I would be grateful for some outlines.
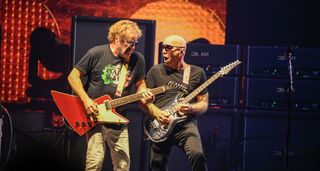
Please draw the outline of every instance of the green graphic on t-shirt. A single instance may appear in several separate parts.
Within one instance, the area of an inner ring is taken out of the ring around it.
[[[118,84],[119,75],[120,73],[120,69],[121,65],[118,64],[116,65],[107,64],[103,70],[102,74],[101,76],[104,83],[104,84],[108,85],[109,84]]]
[[[104,84],[108,84],[107,85],[112,83],[113,81],[112,79],[111,81],[110,74],[111,76],[111,71],[114,70],[115,67],[110,64],[108,64],[108,66],[107,64],[103,70],[103,72],[101,76],[102,76],[102,80],[104,81]]]

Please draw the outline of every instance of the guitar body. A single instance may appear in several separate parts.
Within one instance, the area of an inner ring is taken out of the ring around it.
[[[93,128],[96,124],[101,123],[116,123],[127,124],[129,121],[125,118],[116,112],[114,108],[106,109],[104,102],[112,100],[109,95],[105,95],[100,97],[94,100],[98,105],[99,115],[91,118],[89,118],[84,108],[82,101],[76,96],[56,91],[52,90],[51,93],[55,102],[63,116],[67,121],[72,128],[81,136]]]
[[[148,117],[145,117],[144,122],[144,131],[145,133],[151,141],[156,142],[161,142],[166,140],[172,131],[176,124],[177,124],[186,120],[188,118],[185,116],[181,116],[174,110],[176,105],[177,105],[177,100],[180,95],[178,95],[177,98],[175,98],[173,103],[170,104],[172,105],[166,106],[167,107],[160,109],[166,111],[169,115],[170,121],[169,125],[167,125],[160,123],[155,119],[152,119]]]
[[[94,100],[98,105],[99,115],[95,116],[92,119],[99,122],[103,123],[107,123],[124,124],[128,124],[129,122],[127,119],[118,113],[116,112],[115,108],[107,109],[106,110],[106,105],[103,103],[106,101],[111,101],[112,99],[110,96],[106,95],[104,95]]]
[[[181,116],[183,117],[176,116],[177,114],[171,116],[171,121],[169,125],[165,125],[160,123],[155,119],[151,119],[147,117],[145,117],[144,124],[144,131],[145,133],[151,141],[156,142],[162,142],[166,140],[171,133],[176,124],[177,124],[186,120],[188,118],[185,116]]]

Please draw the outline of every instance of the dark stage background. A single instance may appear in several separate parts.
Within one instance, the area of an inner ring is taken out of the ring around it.
[[[320,45],[319,41],[320,35],[319,31],[320,26],[316,22],[319,16],[317,13],[317,6],[315,1],[308,1],[307,3],[297,0],[270,0],[266,1],[244,0],[240,1],[234,0],[227,0],[226,44],[255,45],[270,46],[285,46],[292,45],[302,47],[319,47]]]

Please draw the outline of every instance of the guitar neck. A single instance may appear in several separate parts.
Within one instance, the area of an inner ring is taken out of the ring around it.
[[[141,93],[138,93],[127,96],[112,100],[111,102],[110,100],[110,107],[113,108],[117,107],[133,102],[137,101],[143,98],[143,92],[139,92]],[[150,90],[154,95],[156,95],[164,92],[165,90],[165,86],[160,86],[162,87],[158,87]]]
[[[222,75],[220,74],[222,73],[218,72],[212,76],[200,86],[193,91],[193,92],[186,96],[182,102],[180,103],[187,103],[193,99],[195,97],[202,91],[207,87],[214,81]]]
[[[185,100],[180,103],[188,103],[190,101],[197,95],[207,87],[214,81],[221,76],[226,74],[230,71],[235,67],[241,63],[239,60],[237,60],[227,65],[220,69],[220,71],[216,73],[212,76],[200,86],[187,96],[183,99]]]

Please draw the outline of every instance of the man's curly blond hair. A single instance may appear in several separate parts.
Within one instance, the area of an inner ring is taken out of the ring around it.
[[[109,43],[111,43],[115,42],[117,36],[120,40],[124,40],[126,37],[128,33],[133,34],[137,36],[137,38],[140,38],[142,33],[137,23],[129,20],[120,20],[112,25],[109,29],[108,38]]]

